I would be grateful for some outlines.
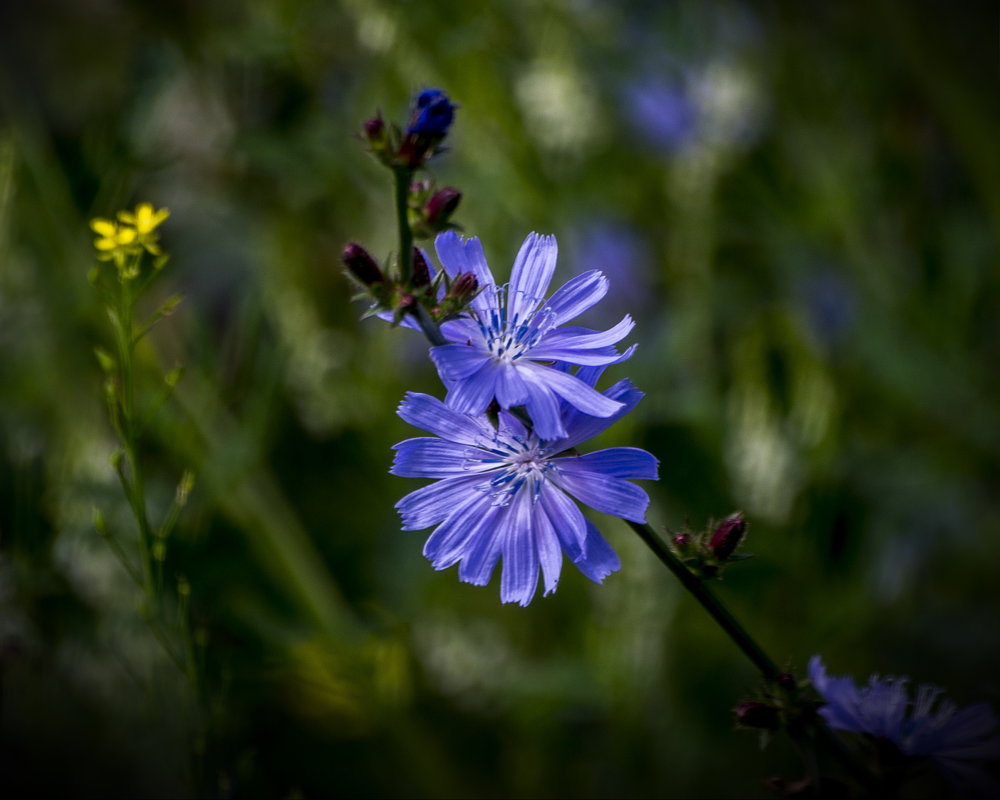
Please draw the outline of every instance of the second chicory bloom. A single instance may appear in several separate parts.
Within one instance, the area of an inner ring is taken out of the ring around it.
[[[488,266],[478,238],[463,240],[451,230],[438,236],[435,245],[442,266],[451,277],[470,271],[477,279],[480,291],[470,304],[468,316],[442,324],[442,334],[452,343],[431,348],[431,355],[449,392],[446,399],[449,407],[464,414],[481,414],[495,398],[503,409],[525,406],[540,439],[551,440],[568,435],[560,415],[560,399],[590,416],[609,417],[621,409],[621,403],[598,392],[574,375],[551,366],[555,363],[585,366],[607,365],[622,358],[614,346],[635,326],[628,314],[614,327],[604,332],[563,325],[597,303],[607,292],[609,283],[599,270],[591,270],[574,278],[545,300],[556,262],[558,248],[554,237],[530,234],[517,255],[509,284],[499,287]]]
[[[997,718],[988,705],[981,703],[960,708],[950,700],[940,699],[944,690],[925,683],[917,687],[915,697],[911,699],[905,678],[879,678],[873,675],[866,686],[858,687],[851,678],[829,676],[819,656],[813,656],[809,664],[810,681],[825,703],[818,711],[831,728],[853,732],[892,742],[906,756],[931,758],[955,782],[977,791],[1000,790],[999,786],[988,772],[974,762],[1000,760],[1000,736],[997,732]]]
[[[424,554],[438,570],[460,563],[459,579],[470,584],[486,585],[502,556],[501,601],[527,605],[535,594],[540,570],[546,595],[556,589],[564,552],[585,576],[598,583],[621,566],[617,556],[592,523],[585,518],[571,496],[596,510],[642,523],[650,498],[628,480],[657,478],[657,459],[638,448],[616,447],[578,456],[572,448],[599,433],[636,405],[642,395],[626,379],[601,395],[618,406],[619,412],[605,419],[585,415],[564,403],[559,408],[567,435],[556,440],[542,440],[511,413],[500,411],[496,428],[486,415],[464,415],[429,395],[409,393],[397,411],[405,421],[435,434],[437,438],[416,438],[397,443],[392,475],[439,479],[407,495],[397,505],[407,531],[437,526],[424,545]],[[590,389],[602,368],[584,368],[577,378]]]

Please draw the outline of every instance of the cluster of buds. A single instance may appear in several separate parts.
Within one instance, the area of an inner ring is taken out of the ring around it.
[[[439,323],[456,316],[465,310],[480,288],[473,273],[462,273],[452,279],[443,271],[433,273],[422,251],[414,246],[412,253],[412,274],[410,284],[406,285],[390,270],[381,268],[374,258],[358,243],[349,243],[344,249],[342,257],[348,277],[358,285],[362,293],[354,299],[368,299],[374,302],[365,316],[379,315],[391,319],[396,325],[409,313],[415,313],[418,306],[422,307],[433,322]]]
[[[673,550],[693,574],[703,579],[718,578],[726,564],[752,557],[751,554],[736,552],[745,538],[748,527],[742,513],[738,511],[728,516],[717,524],[710,523],[706,530],[698,532],[684,531],[672,535],[670,540]]]
[[[822,704],[815,701],[808,690],[809,680],[797,680],[791,672],[783,672],[759,688],[751,698],[742,701],[732,710],[737,728],[758,731],[761,737],[761,745],[765,746],[774,732],[784,729],[802,729],[814,721],[817,708]]]
[[[410,183],[408,203],[408,214],[410,227],[416,239],[428,239],[445,230],[459,227],[450,221],[462,198],[461,192],[453,187],[447,187],[437,190],[432,180],[426,179]]]
[[[440,151],[440,147],[454,118],[455,107],[443,91],[436,89],[425,89],[415,97],[411,107],[409,120],[405,130],[394,124],[386,124],[380,113],[363,124],[363,137],[367,142],[373,155],[388,167],[414,169],[424,165],[428,159]]]

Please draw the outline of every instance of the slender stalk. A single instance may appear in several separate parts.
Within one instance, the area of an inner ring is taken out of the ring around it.
[[[404,166],[394,167],[395,210],[397,218],[399,241],[399,275],[401,284],[408,289],[412,287],[412,255],[413,237],[409,222],[408,209],[409,189],[413,174],[412,168]]]
[[[412,307],[412,312],[423,332],[433,346],[449,344],[442,334],[439,327],[431,318],[428,312],[424,306],[418,302]]]
[[[647,524],[625,520],[647,545],[661,562],[679,579],[682,584],[698,601],[758,669],[766,680],[774,680],[782,672],[776,664],[731,613],[700,579],[693,574],[673,553],[659,535]]]
[[[142,472],[138,461],[137,424],[135,409],[133,318],[134,312],[130,279],[122,279],[120,283],[120,304],[118,318],[118,336],[122,392],[121,400],[124,438],[123,445],[130,472],[130,480],[126,480],[124,473],[120,472],[121,481],[137,520],[139,531],[139,546],[144,590],[151,614],[155,614],[157,600],[151,551],[152,531],[146,506]]]

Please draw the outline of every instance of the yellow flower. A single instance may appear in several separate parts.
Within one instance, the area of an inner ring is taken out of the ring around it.
[[[126,257],[142,251],[137,242],[137,233],[135,229],[104,218],[94,218],[90,224],[92,230],[99,235],[94,241],[94,245],[98,253],[98,258],[103,261],[114,260],[119,269],[124,269]]]
[[[151,203],[139,203],[134,212],[124,211],[118,212],[118,218],[121,222],[134,228],[138,243],[153,255],[159,255],[161,251],[157,243],[159,237],[155,230],[169,215],[169,211],[165,208],[155,210]]]

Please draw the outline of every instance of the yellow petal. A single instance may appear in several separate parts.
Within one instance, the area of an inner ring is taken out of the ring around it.
[[[103,236],[113,236],[117,226],[114,222],[103,218],[94,218],[90,223],[90,227],[97,233],[101,234]]]

